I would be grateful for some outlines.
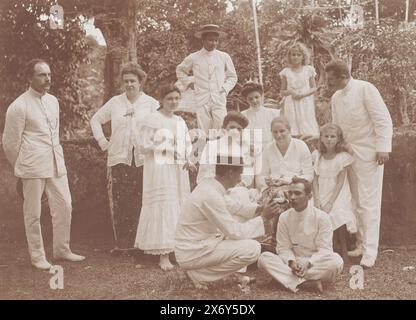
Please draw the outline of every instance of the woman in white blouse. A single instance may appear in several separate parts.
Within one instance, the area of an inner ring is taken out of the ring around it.
[[[314,175],[311,153],[307,145],[301,140],[291,137],[290,133],[291,128],[289,122],[283,117],[275,117],[271,123],[271,131],[275,142],[268,145],[264,150],[262,154],[262,173],[256,177],[256,185],[260,190],[267,186],[264,178],[271,178],[276,182],[280,181],[284,183],[289,182],[295,176],[305,179],[312,182]]]
[[[158,101],[144,93],[142,89],[147,76],[137,63],[129,63],[122,68],[121,75],[125,92],[113,97],[96,112],[90,122],[93,134],[102,150],[108,152],[107,164],[109,173],[109,192],[110,204],[116,248],[128,249],[133,248],[141,205],[143,177],[143,165],[144,157],[139,147],[141,138],[138,133],[143,123],[143,119],[149,114],[155,112],[159,106]],[[102,125],[111,121],[111,136],[109,142],[103,132]]]

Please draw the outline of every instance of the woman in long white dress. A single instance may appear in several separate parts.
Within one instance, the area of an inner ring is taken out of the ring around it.
[[[161,108],[146,118],[140,133],[142,142],[141,147],[145,155],[143,187],[143,202],[136,237],[135,246],[142,250],[147,254],[160,255],[160,267],[164,270],[171,270],[173,266],[169,259],[169,253],[174,251],[176,227],[182,204],[186,196],[190,193],[189,176],[186,169],[193,168],[186,160],[190,145],[190,140],[188,134],[188,129],[185,122],[181,117],[174,115],[180,99],[180,92],[174,85],[168,85],[161,88]]]

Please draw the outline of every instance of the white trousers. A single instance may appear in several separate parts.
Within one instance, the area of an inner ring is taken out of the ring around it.
[[[214,251],[207,255],[189,262],[181,263],[180,267],[187,271],[188,276],[195,282],[210,282],[222,279],[234,273],[251,264],[256,262],[261,252],[261,248],[260,243],[254,240],[224,240],[219,243]]]
[[[203,130],[207,135],[209,129],[221,129],[223,125],[223,120],[227,113],[226,104],[222,104],[214,102],[211,99],[208,103],[203,106],[198,107],[196,111],[197,116],[197,120],[199,128]]]
[[[23,207],[25,228],[29,252],[32,263],[36,263],[46,259],[44,248],[40,222],[41,212],[41,198],[44,191],[46,192],[52,218],[53,232],[53,255],[58,258],[71,252],[69,247],[70,239],[71,215],[72,208],[70,192],[66,175],[56,178],[48,178],[22,179],[23,185],[24,202]]]
[[[352,165],[351,185],[352,193],[356,205],[357,231],[357,245],[363,249],[363,261],[369,263],[374,263],[377,257],[379,241],[379,237],[381,214],[382,191],[384,167],[379,165],[374,161],[367,162],[356,158]]]
[[[336,276],[342,272],[343,266],[343,260],[337,253],[329,254],[325,256],[314,264],[311,268],[307,270],[303,278],[298,277],[292,273],[292,269],[277,255],[270,252],[263,252],[258,261],[258,268],[263,271],[271,275],[271,276],[285,287],[294,292],[298,291],[298,285],[308,280],[320,280],[324,282],[331,282],[335,281]]]

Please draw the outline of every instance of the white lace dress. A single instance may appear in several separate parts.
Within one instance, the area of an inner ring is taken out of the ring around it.
[[[318,175],[319,193],[319,198],[322,206],[323,205],[327,204],[331,197],[337,182],[337,177],[339,173],[353,162],[353,157],[349,154],[345,152],[339,152],[332,160],[327,160],[322,157],[318,150],[315,150],[312,155],[313,159],[315,173]],[[346,224],[349,232],[353,233],[357,231],[355,216],[353,210],[351,194],[347,177],[345,177],[345,181],[329,215],[332,223],[333,230],[335,230],[345,224]]]
[[[309,96],[296,101],[290,96],[286,96],[284,100],[284,115],[288,120],[291,126],[291,134],[295,136],[300,135],[306,135],[319,136],[319,127],[316,120],[315,110],[314,95]],[[295,72],[290,68],[285,68],[278,74],[281,76],[285,76],[287,83],[287,89],[294,90],[297,94],[302,94],[311,89],[309,81],[311,77],[315,77],[316,75],[315,69],[309,65],[304,65],[300,72]]]
[[[189,152],[190,141],[187,127],[183,119],[177,116],[167,117],[157,111],[146,118],[140,134],[141,140],[141,147],[145,154],[143,180],[143,200],[139,223],[136,236],[135,246],[149,254],[160,255],[172,252],[175,245],[175,235],[178,218],[181,211],[181,206],[186,196],[190,194],[190,188],[188,171],[183,169],[183,163],[163,163],[163,159],[158,159],[158,155],[166,156],[172,155],[178,141],[186,139],[185,143],[179,144],[185,147],[177,149],[180,158],[184,159],[186,152]],[[161,138],[161,129],[168,130],[172,133],[171,137]],[[158,152],[157,144],[165,149],[166,153]]]

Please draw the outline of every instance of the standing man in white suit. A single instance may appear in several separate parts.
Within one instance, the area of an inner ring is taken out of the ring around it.
[[[41,208],[41,199],[43,192],[47,194],[53,226],[53,254],[55,259],[77,262],[86,258],[74,253],[69,249],[72,205],[62,147],[59,140],[59,103],[55,96],[48,94],[51,82],[51,73],[49,65],[45,61],[35,58],[28,63],[28,77],[30,84],[30,88],[16,99],[8,108],[2,140],[4,152],[8,160],[14,169],[15,176],[22,179],[24,201],[23,208],[25,229],[32,266],[42,270],[50,270],[51,264],[46,260],[40,224]]]
[[[176,70],[177,78],[183,85],[195,90],[196,109],[198,126],[207,133],[209,129],[220,129],[226,114],[226,100],[227,96],[237,83],[237,75],[231,57],[226,53],[216,49],[220,39],[225,38],[226,34],[216,25],[211,24],[202,26],[200,30],[195,33],[195,37],[202,39],[203,47],[202,49],[189,55],[177,66]],[[193,81],[189,83],[189,77],[192,72],[193,76]]]
[[[388,161],[392,146],[392,121],[388,110],[377,88],[369,82],[353,79],[350,74],[347,64],[339,60],[333,60],[325,68],[329,88],[336,90],[332,98],[332,121],[342,128],[346,142],[350,145],[355,160],[352,165],[352,174],[350,174],[352,193],[357,206],[356,212],[358,225],[357,248],[349,253],[350,256],[362,256],[361,265],[368,268],[374,266],[378,251],[381,209],[384,163]]]

